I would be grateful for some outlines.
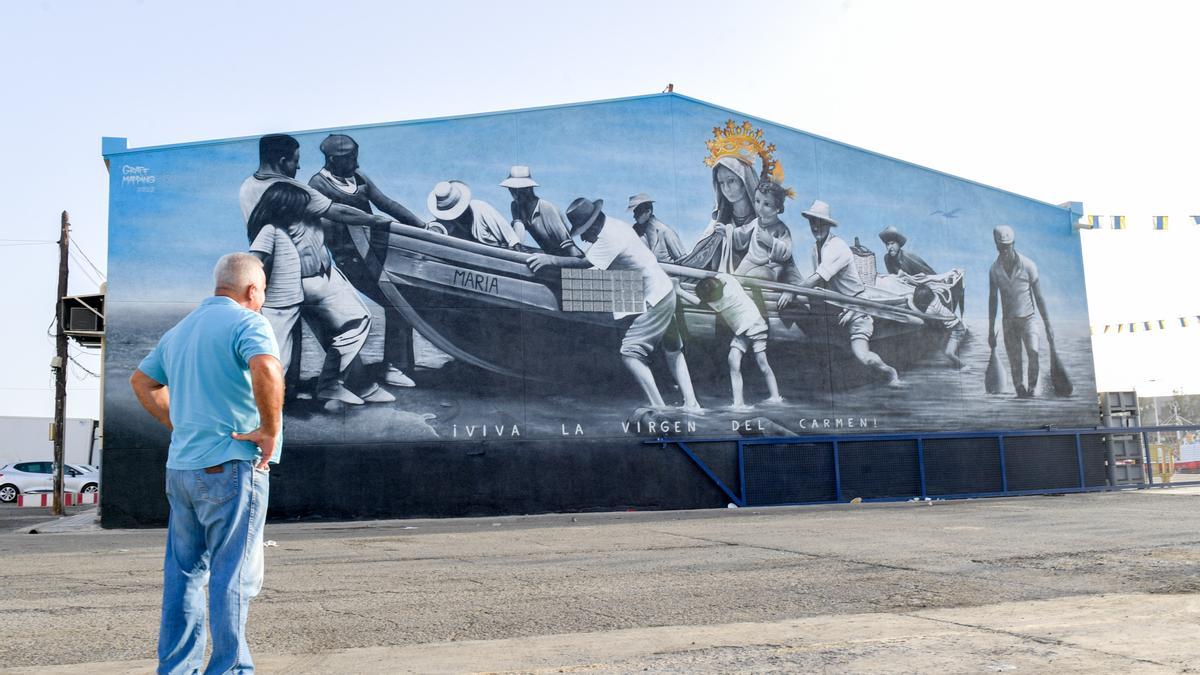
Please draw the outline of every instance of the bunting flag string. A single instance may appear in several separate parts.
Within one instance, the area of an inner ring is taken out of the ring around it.
[[[1085,215],[1083,224],[1078,227],[1095,230],[1101,229],[1106,218],[1112,230],[1124,230],[1128,229],[1127,217],[1123,215],[1111,215],[1107,216],[1095,215]],[[1151,221],[1152,229],[1156,231],[1166,231],[1168,228],[1169,216],[1163,215],[1154,215]],[[1189,215],[1194,225],[1200,226],[1200,215]]]
[[[1175,317],[1171,319],[1160,319],[1111,323],[1102,325],[1098,324],[1090,326],[1092,335],[1115,335],[1156,332],[1161,332],[1175,328],[1200,327],[1200,314]]]

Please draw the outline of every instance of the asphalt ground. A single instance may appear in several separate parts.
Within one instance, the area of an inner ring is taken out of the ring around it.
[[[1006,672],[1188,672],[1200,659],[1200,490],[1185,488],[1067,496],[705,511],[555,515],[474,519],[268,524],[267,573],[263,591],[252,605],[249,636],[261,672]],[[151,668],[158,620],[163,530],[102,531],[84,514],[70,533],[0,534],[0,669],[64,672],[145,672]]]
[[[0,533],[8,533],[20,528],[31,528],[41,523],[47,522],[55,518],[50,507],[20,507],[13,503],[0,503]],[[85,511],[95,511],[94,505],[83,508],[72,507],[65,509],[66,516],[70,516]]]

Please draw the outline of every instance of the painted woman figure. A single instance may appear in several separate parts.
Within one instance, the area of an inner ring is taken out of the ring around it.
[[[757,216],[753,203],[753,196],[760,179],[752,165],[735,156],[726,156],[717,160],[712,169],[713,186],[715,203],[710,222],[701,235],[700,240],[690,253],[677,263],[684,265],[713,270],[723,267],[722,263],[728,261],[731,253],[724,245],[727,237],[724,226],[741,227],[753,221]],[[736,258],[728,264],[734,268],[740,260]]]

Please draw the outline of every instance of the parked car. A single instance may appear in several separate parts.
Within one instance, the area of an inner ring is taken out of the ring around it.
[[[14,462],[0,468],[0,502],[14,502],[21,493],[44,493],[53,491],[54,463],[49,461]],[[64,472],[64,490],[68,492],[87,493],[97,492],[99,488],[99,471],[84,471],[82,467],[66,464]]]

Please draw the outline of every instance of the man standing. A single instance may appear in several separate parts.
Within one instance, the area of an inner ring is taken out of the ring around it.
[[[554,256],[573,257],[579,258],[583,255],[571,237],[568,224],[559,210],[554,204],[537,196],[534,189],[540,185],[532,179],[529,166],[515,165],[510,168],[510,175],[499,185],[508,189],[513,199],[511,205],[512,223],[519,236],[526,230],[543,253]]]
[[[389,245],[388,228],[346,224],[326,220],[327,241],[336,262],[353,286],[384,309],[384,382],[391,386],[412,387],[416,385],[403,370],[412,367],[412,328],[392,306],[378,286]],[[422,220],[401,204],[389,198],[364,174],[359,171],[359,146],[353,138],[342,134],[332,134],[321,143],[320,148],[325,157],[325,166],[310,178],[309,185],[335,203],[352,207],[366,214],[373,214],[373,206],[398,222],[421,228],[425,227]],[[363,256],[355,242],[356,238],[369,246],[367,257]]]
[[[683,352],[683,342],[676,323],[676,294],[672,282],[629,224],[604,216],[602,200],[590,201],[582,197],[574,200],[566,211],[571,227],[568,236],[578,236],[590,245],[584,258],[534,253],[527,264],[535,273],[547,267],[570,268],[595,268],[605,270],[636,270],[641,273],[645,308],[628,327],[622,338],[620,356],[654,408],[666,408],[649,365],[650,356],[661,343],[666,353],[668,365],[684,398],[682,411],[700,414],[702,410],[695,396],[688,367]]]
[[[262,136],[259,143],[259,169],[240,187],[239,198],[244,220],[249,224],[253,212],[268,188],[279,181],[293,184],[309,194],[305,217],[295,239],[304,291],[303,306],[282,311],[264,311],[282,345],[285,372],[292,377],[298,377],[299,349],[291,349],[298,336],[298,319],[303,316],[320,340],[326,356],[318,382],[317,398],[325,401],[326,410],[335,411],[350,405],[393,402],[395,397],[375,383],[367,383],[360,387],[361,394],[350,391],[345,384],[370,330],[371,314],[340,270],[333,266],[322,223],[339,223],[389,229],[391,220],[384,216],[369,214],[352,207],[335,203],[314,188],[295,179],[299,166],[299,143],[291,136],[280,134]]]
[[[249,602],[261,589],[263,574],[263,528],[267,506],[269,463],[278,463],[282,421],[283,375],[272,327],[258,312],[264,301],[266,279],[261,261],[246,252],[226,255],[215,265],[215,294],[166,333],[129,380],[140,403],[155,419],[171,430],[166,487],[170,510],[164,569],[163,601],[158,647],[159,673],[196,673],[201,669],[207,639],[206,612],[212,632],[212,652],[206,672],[250,672],[254,669],[245,634]],[[207,613],[204,586],[208,586]]]
[[[855,297],[864,293],[865,289],[853,261],[853,253],[846,243],[830,231],[839,224],[831,217],[830,205],[820,200],[815,200],[809,210],[801,213],[808,220],[814,241],[813,258],[814,273],[799,284],[804,287],[823,287],[849,297]],[[872,316],[858,310],[846,308],[839,313],[838,324],[846,328],[849,333],[851,351],[859,362],[884,374],[890,386],[901,386],[901,381],[896,370],[887,364],[870,349],[870,339],[873,334],[874,324]],[[791,293],[783,293],[778,302],[779,309],[785,308],[794,297]]]
[[[1039,354],[1040,330],[1035,314],[1040,314],[1052,353],[1054,348],[1054,336],[1045,302],[1040,290],[1038,269],[1034,262],[1014,249],[1015,233],[1011,226],[999,225],[994,228],[993,236],[998,255],[989,272],[989,347],[994,349],[996,345],[995,321],[998,303],[1003,312],[1002,325],[1005,348],[1018,398],[1030,398],[1035,395],[1039,374]],[[1023,380],[1023,358],[1028,357],[1027,380]]]
[[[654,202],[646,193],[640,193],[629,198],[628,210],[632,212],[634,220],[634,230],[659,261],[673,263],[687,254],[678,235],[672,228],[661,221],[654,214]]]
[[[885,266],[889,274],[912,276],[919,274],[932,275],[936,273],[923,259],[916,255],[902,250],[908,240],[894,225],[890,225],[878,234],[887,249],[884,259]]]

